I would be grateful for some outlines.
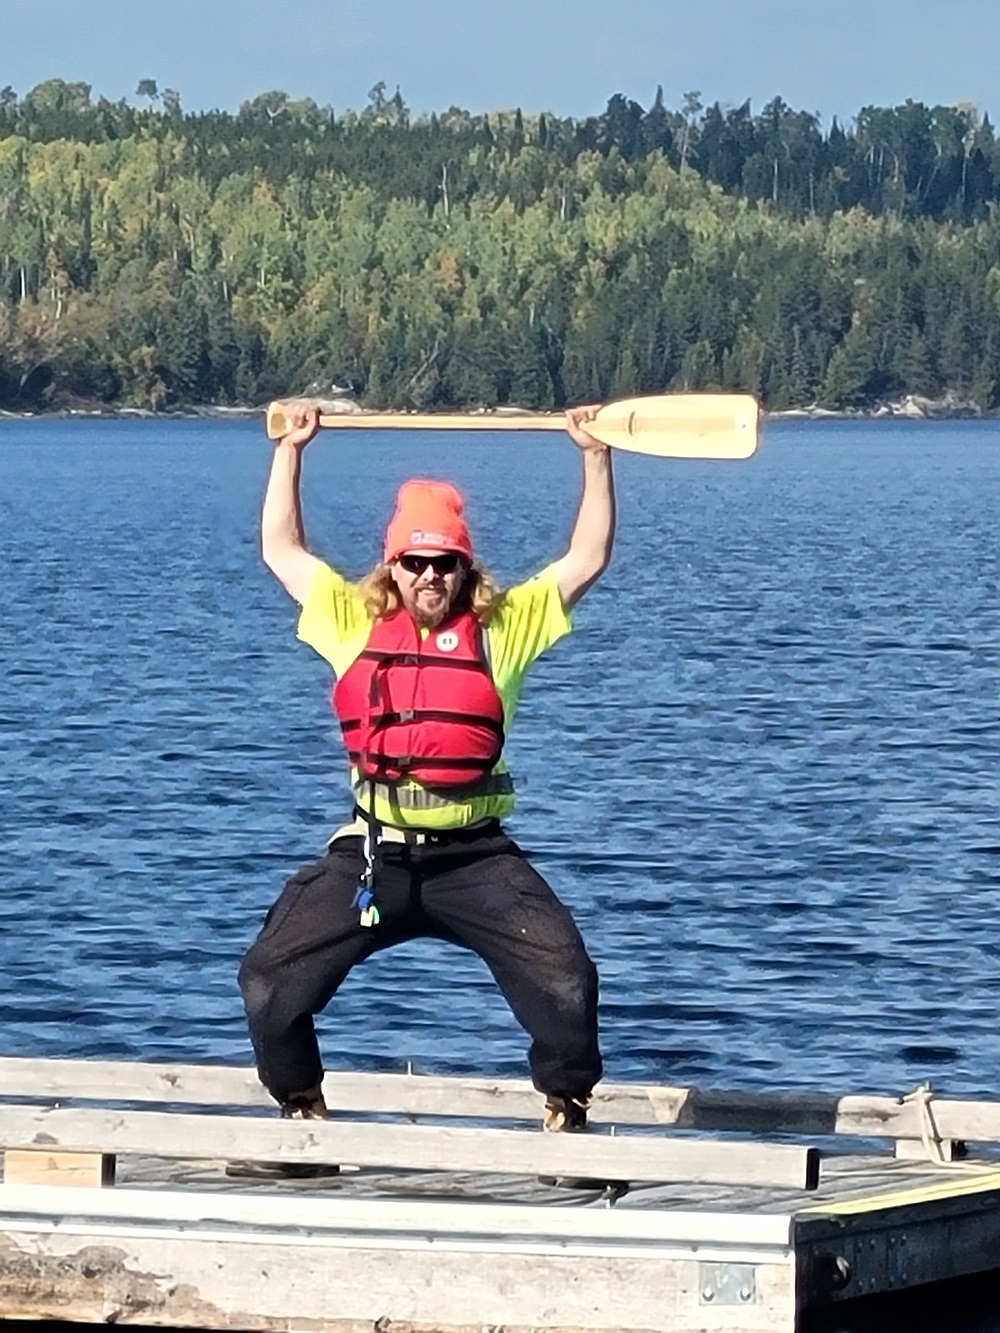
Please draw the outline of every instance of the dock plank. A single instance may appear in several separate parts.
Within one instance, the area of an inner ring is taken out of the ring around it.
[[[798,1145],[655,1138],[641,1135],[545,1134],[518,1130],[388,1124],[342,1120],[320,1121],[272,1120],[246,1116],[8,1105],[0,1109],[0,1147],[57,1151],[147,1155],[171,1158],[225,1157],[316,1163],[344,1163],[426,1170],[495,1171],[533,1175],[591,1177],[612,1181],[698,1181],[743,1184],[773,1184],[809,1188],[818,1183],[818,1151]]]
[[[781,1092],[602,1083],[595,1091],[588,1119],[595,1125],[628,1125],[705,1131],[901,1139],[915,1141],[1000,1142],[1000,1102],[974,1102],[918,1096],[836,1095],[817,1092]],[[0,1057],[0,1097],[51,1098],[56,1100],[138,1102],[237,1107],[274,1106],[252,1069],[213,1065],[139,1064],[120,1061],[52,1060]],[[338,1111],[434,1118],[539,1121],[543,1099],[528,1080],[451,1077],[405,1073],[331,1072],[323,1080],[327,1103]]]

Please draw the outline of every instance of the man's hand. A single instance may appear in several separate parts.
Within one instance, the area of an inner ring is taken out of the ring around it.
[[[585,428],[587,422],[594,420],[599,410],[599,405],[589,405],[567,409],[566,414],[567,431],[576,444],[585,451],[600,452],[607,452],[608,446],[593,437]]]
[[[317,407],[304,404],[291,404],[287,412],[287,418],[291,428],[281,438],[278,442],[298,450],[304,449],[318,433],[320,413]]]

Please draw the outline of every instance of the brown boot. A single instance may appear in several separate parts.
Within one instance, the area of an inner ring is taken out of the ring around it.
[[[585,1132],[587,1127],[587,1107],[590,1099],[576,1099],[561,1095],[551,1094],[546,1099],[543,1126],[544,1132],[563,1132],[578,1133]]]
[[[549,1094],[546,1099],[542,1130],[549,1133],[585,1133],[587,1129],[587,1110],[590,1098],[574,1098],[558,1094]],[[559,1177],[543,1176],[538,1178],[541,1184],[557,1188],[604,1192],[619,1197],[627,1191],[628,1183],[581,1177]]]
[[[339,1165],[316,1163],[234,1161],[227,1164],[225,1171],[228,1176],[236,1178],[277,1179],[316,1179],[338,1175],[340,1171]],[[318,1085],[306,1091],[289,1097],[280,1104],[279,1114],[281,1118],[288,1119],[324,1120],[330,1117],[321,1089]]]
[[[322,1119],[329,1119],[329,1112],[320,1087],[315,1087],[303,1093],[291,1096],[281,1103],[279,1113],[281,1118]]]

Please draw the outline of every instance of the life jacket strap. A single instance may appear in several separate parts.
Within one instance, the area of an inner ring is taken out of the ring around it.
[[[438,663],[445,664],[451,669],[466,670],[481,672],[488,672],[490,668],[483,660],[477,659],[454,658],[446,654],[399,652],[365,648],[357,656],[358,660],[374,661],[382,668],[399,665],[414,666],[434,665]]]
[[[397,725],[404,725],[422,721],[432,721],[451,722],[478,726],[502,738],[504,734],[503,724],[494,718],[483,715],[457,713],[449,710],[415,709],[386,712],[381,714],[373,721],[373,731]],[[351,718],[342,720],[340,724],[342,735],[347,736],[362,725],[362,719]]]
[[[446,756],[426,757],[365,752],[348,752],[352,764],[370,766],[378,770],[395,770],[404,775],[414,768],[435,768],[480,771],[483,767],[482,760],[465,758],[450,758]],[[380,775],[385,777],[385,772]]]

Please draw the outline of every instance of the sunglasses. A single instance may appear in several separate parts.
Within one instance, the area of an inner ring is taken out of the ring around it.
[[[441,576],[454,573],[463,563],[461,555],[455,552],[449,552],[438,555],[404,554],[397,557],[397,562],[403,570],[412,575],[420,575],[429,565],[436,575]]]

